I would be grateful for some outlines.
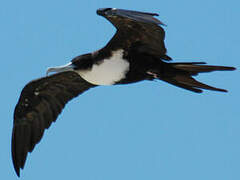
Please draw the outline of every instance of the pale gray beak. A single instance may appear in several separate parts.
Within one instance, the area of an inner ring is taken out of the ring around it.
[[[53,72],[58,73],[68,71],[73,71],[74,69],[73,70],[74,64],[73,66],[71,62],[67,64],[62,66],[52,67],[48,68],[46,74],[46,76],[50,75],[48,74]]]

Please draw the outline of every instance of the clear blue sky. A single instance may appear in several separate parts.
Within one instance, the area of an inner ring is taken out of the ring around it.
[[[181,179],[188,180],[240,180],[240,124],[239,95],[240,89],[239,80],[240,74],[238,70],[234,72],[218,72],[201,75],[198,79],[215,86],[228,89],[229,93],[206,92],[202,94],[195,94],[172,86],[163,82],[142,82],[131,85],[108,87],[99,87],[91,90],[70,102],[54,124],[46,131],[42,140],[28,157],[24,170],[21,174],[21,179],[28,180],[53,179],[114,180],[154,180],[158,179],[171,180]],[[145,1],[103,0],[73,1],[53,0],[30,1],[32,0],[12,1],[0,2],[0,45],[1,69],[0,73],[1,85],[1,116],[0,137],[1,146],[0,155],[0,179],[17,179],[12,165],[10,147],[13,111],[21,91],[25,84],[33,79],[44,76],[47,67],[65,64],[78,55],[98,49],[106,44],[115,31],[112,25],[103,18],[96,15],[96,9],[102,7],[112,7],[159,13],[159,19],[166,24],[166,43],[169,55],[176,61],[205,61],[210,64],[234,66],[239,69],[240,36],[239,11],[240,3],[236,0],[203,0],[199,1],[185,0],[149,0]]]

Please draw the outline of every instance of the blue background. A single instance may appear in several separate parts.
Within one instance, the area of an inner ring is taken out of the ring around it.
[[[99,87],[91,90],[70,102],[54,124],[46,131],[42,140],[28,157],[24,170],[21,174],[21,179],[31,180],[46,179],[122,180],[153,180],[157,179],[172,180],[180,179],[189,180],[240,180],[240,144],[239,93],[240,89],[239,80],[240,75],[238,70],[234,72],[218,72],[200,75],[197,79],[212,85],[228,89],[230,93],[222,93],[207,91],[202,94],[195,94],[172,86],[163,82],[142,82],[130,85],[106,87]],[[34,1],[30,0],[14,1],[10,0],[0,2],[0,47],[1,69],[0,73],[1,87],[0,100],[1,114],[0,139],[0,179],[17,179],[12,165],[10,147],[13,111],[19,97],[21,89],[31,80],[45,75],[47,67],[66,64],[75,56],[96,50],[104,46],[115,32],[114,27],[104,19],[96,15],[96,9],[102,7],[112,7],[159,13],[159,19],[169,26],[165,27],[168,53],[175,61],[204,61],[214,65],[225,65],[239,67],[240,36],[239,11],[240,3],[236,0],[203,0],[199,1],[187,0],[174,0],[122,1],[98,0],[79,1],[48,0]]]

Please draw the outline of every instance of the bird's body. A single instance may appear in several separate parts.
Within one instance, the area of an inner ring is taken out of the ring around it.
[[[79,69],[75,71],[82,77],[82,78],[91,83],[97,85],[112,85],[120,81],[126,77],[127,72],[128,72],[130,67],[130,63],[123,57],[124,53],[125,52],[121,49],[114,51],[111,52],[111,56],[110,57],[106,57],[103,59],[95,63],[88,69]]]
[[[57,67],[49,68],[47,74],[55,71],[55,74],[35,80],[27,84],[23,89],[21,95],[14,112],[14,122],[12,138],[12,157],[15,170],[18,176],[20,175],[20,168],[23,169],[26,160],[27,154],[33,150],[35,146],[41,139],[45,130],[55,121],[68,101],[89,89],[99,85],[104,85],[127,84],[145,80],[161,80],[182,88],[198,93],[201,93],[203,89],[226,92],[226,90],[213,87],[197,81],[192,77],[204,72],[234,70],[234,67],[203,65],[206,64],[202,62],[176,63],[171,63],[164,43],[165,33],[161,25],[165,25],[160,21],[152,16],[158,15],[153,13],[147,13],[111,8],[97,9],[97,14],[106,18],[117,28],[117,32],[107,45],[101,49],[94,52],[78,56],[66,65]]]
[[[61,69],[65,69],[69,70],[69,67],[74,71],[78,73],[83,79],[92,84],[97,85],[106,85],[123,84],[132,83],[143,80],[148,80],[153,79],[151,75],[146,72],[154,66],[153,62],[144,60],[144,57],[136,56],[131,57],[127,55],[129,52],[122,49],[118,49],[110,52],[109,55],[101,59],[102,55],[101,54],[101,50],[74,58],[71,63],[70,63],[65,66],[61,66],[60,70]],[[83,63],[83,61],[90,62],[94,62],[86,68],[86,64]],[[93,59],[99,59],[98,61],[94,61]],[[56,67],[52,69],[55,71]],[[51,73],[51,67],[49,71]]]

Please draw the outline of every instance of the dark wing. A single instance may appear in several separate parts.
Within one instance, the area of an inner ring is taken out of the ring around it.
[[[97,14],[102,16],[109,20],[117,29],[117,31],[114,36],[106,46],[105,48],[117,49],[120,48],[128,49],[134,47],[134,50],[143,53],[147,53],[155,56],[162,59],[167,60],[171,60],[171,58],[165,54],[167,51],[164,43],[165,33],[164,29],[159,25],[164,25],[162,22],[152,16],[158,16],[158,14],[152,13],[147,13],[120,9],[108,8],[103,9],[98,9]]]
[[[19,100],[15,108],[14,115],[14,124],[12,134],[12,158],[15,170],[18,176],[20,175],[20,168],[23,170],[26,159],[28,152],[32,152],[35,146],[41,139],[45,130],[55,121],[57,117],[61,112],[67,102],[90,88],[94,87],[94,85],[90,84],[81,78],[77,73],[68,71],[56,74],[50,76],[35,80],[27,84],[23,89]]]

